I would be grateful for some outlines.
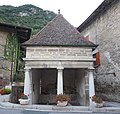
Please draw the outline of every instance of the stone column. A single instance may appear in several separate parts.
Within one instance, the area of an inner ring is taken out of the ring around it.
[[[30,104],[32,104],[32,92],[31,87],[32,83],[31,85],[32,81],[30,73],[30,69],[25,69],[25,74],[24,87],[24,94],[28,95],[28,96],[30,100]]]
[[[88,106],[89,104],[89,81],[88,70],[85,69],[84,71],[85,73],[85,91],[86,99],[85,103],[87,104],[84,104]]]
[[[90,97],[94,95],[95,95],[94,81],[93,72],[94,68],[92,67],[91,66],[88,70],[89,80],[89,97]],[[93,103],[91,99],[89,98],[90,102],[90,106],[93,106]]]
[[[57,84],[57,94],[63,94],[63,69],[65,68],[61,67],[56,68],[58,69]]]

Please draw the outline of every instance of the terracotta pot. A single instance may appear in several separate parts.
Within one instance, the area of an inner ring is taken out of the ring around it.
[[[57,104],[57,106],[61,106],[62,107],[67,106],[68,102],[69,101],[62,101],[64,102],[58,101]]]
[[[93,102],[95,107],[98,108],[102,108],[104,104],[104,102],[100,103],[97,103]]]
[[[30,100],[28,99],[19,99],[20,104],[23,105],[28,105]]]

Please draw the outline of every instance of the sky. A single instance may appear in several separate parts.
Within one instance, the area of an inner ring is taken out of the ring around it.
[[[60,9],[60,12],[68,22],[70,22],[74,27],[78,27],[95,9],[104,1],[102,0],[8,0],[10,1],[6,0],[0,0],[0,6],[3,5],[7,5],[18,6],[28,4],[32,4],[45,10],[49,10],[54,12],[57,13],[58,13],[58,9]]]

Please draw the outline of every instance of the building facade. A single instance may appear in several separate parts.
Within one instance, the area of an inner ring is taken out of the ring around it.
[[[89,36],[89,40],[99,45],[97,48],[96,52],[94,54],[98,51],[100,52],[100,64],[97,68],[96,66],[95,75],[95,82],[96,94],[97,94],[104,98],[104,100],[107,100],[120,102],[120,59],[119,61],[120,53],[120,11],[120,1],[118,0],[104,0],[102,4],[78,27],[78,29],[83,36]]]
[[[25,64],[25,76],[24,89],[24,93],[28,95],[29,93],[31,104],[52,104],[54,99],[55,95],[60,94],[65,94],[69,95],[71,99],[70,104],[73,105],[89,105],[89,97],[94,95],[95,94],[94,87],[93,72],[94,68],[93,67],[93,63],[95,60],[92,55],[92,50],[96,49],[96,45],[82,37],[78,31],[68,22],[64,18],[61,14],[59,14],[51,21],[39,32],[32,38],[23,44],[23,46],[26,46],[26,58],[24,58]],[[92,105],[92,103],[90,100],[90,105]]]
[[[0,23],[0,83],[1,81],[0,86],[4,86],[8,84],[13,81],[13,74],[14,70],[13,69],[15,65],[14,63],[18,60],[15,61],[14,59],[11,59],[15,57],[14,56],[18,57],[19,51],[18,51],[20,48],[20,43],[22,43],[29,39],[30,37],[31,29],[18,26],[10,25],[11,24]]]

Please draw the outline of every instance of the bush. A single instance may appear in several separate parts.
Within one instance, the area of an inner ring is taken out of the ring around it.
[[[11,89],[9,88],[2,88],[1,90],[0,88],[0,93],[1,95],[10,94],[11,93]]]
[[[62,94],[60,94],[56,96],[55,100],[56,104],[59,100],[61,102],[65,101],[69,101],[70,99],[68,95]]]
[[[95,95],[89,98],[96,103],[102,103],[103,102],[102,98],[99,97]]]
[[[21,92],[20,99],[28,99],[28,96],[30,95],[24,95],[26,94],[22,93]]]

